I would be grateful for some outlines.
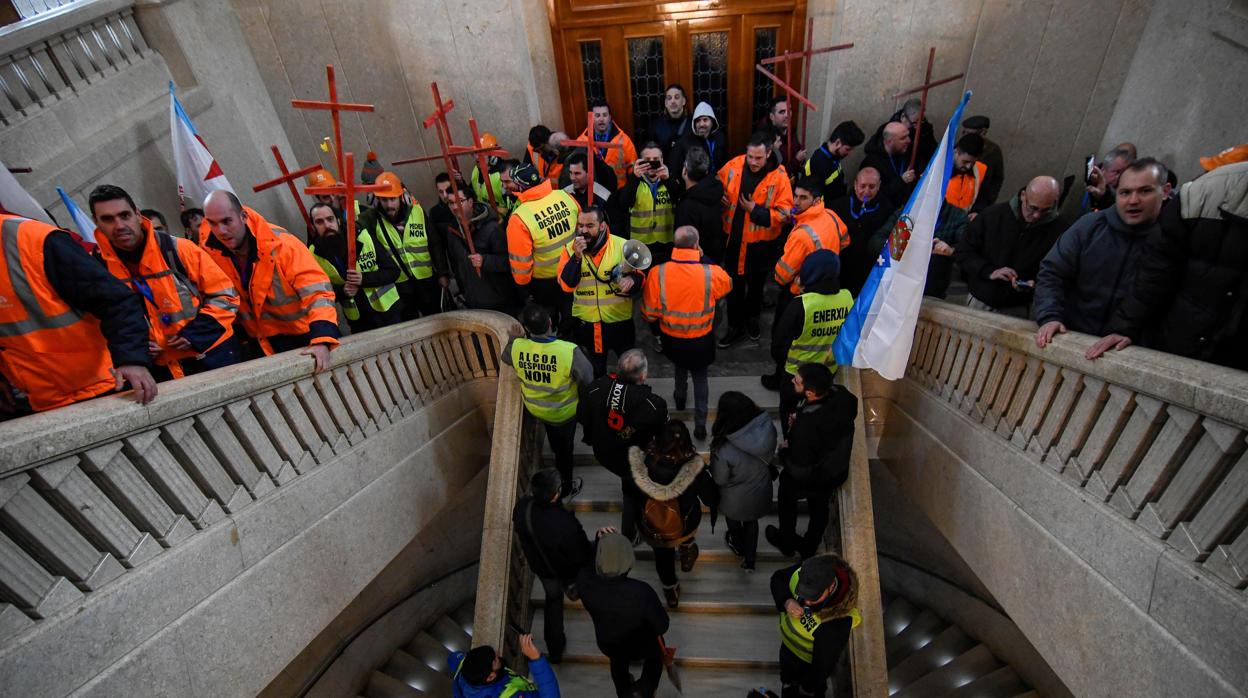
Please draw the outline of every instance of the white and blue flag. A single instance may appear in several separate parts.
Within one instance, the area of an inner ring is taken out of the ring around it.
[[[74,225],[81,237],[86,241],[92,243],[96,243],[95,234],[96,226],[91,216],[87,215],[66,192],[59,185],[56,190],[66,208],[73,220]]]
[[[908,244],[897,235],[890,235],[835,341],[833,351],[838,364],[872,369],[888,380],[898,380],[904,376],[912,345],[927,275],[936,224],[951,174],[956,127],[962,120],[962,113],[971,96],[968,90],[949,122],[941,142],[899,218],[898,227],[905,226],[909,229]]]
[[[174,84],[171,80],[169,84],[170,104],[170,125],[179,196],[186,208],[199,207],[209,192],[216,190],[234,191],[220,166],[195,128],[180,102],[176,97]]]

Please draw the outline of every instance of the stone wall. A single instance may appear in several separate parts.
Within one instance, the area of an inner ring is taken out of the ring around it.
[[[529,126],[539,122],[556,123],[560,114],[546,3],[529,0],[348,0],[308,3],[297,0],[231,0],[300,165],[333,160],[317,146],[332,131],[328,115],[292,109],[291,98],[325,99],[325,64],[336,65],[341,99],[375,104],[377,112],[348,115],[342,122],[345,146],[360,163],[367,150],[375,150],[386,168],[394,160],[438,153],[437,135],[419,124],[434,109],[429,83],[438,81],[444,100],[453,99],[456,107],[449,117],[456,143],[470,143],[467,119],[475,116],[482,131],[492,132],[513,155],[522,156]],[[433,176],[444,169],[440,162],[400,167],[397,171],[414,194],[426,202],[433,200]]]

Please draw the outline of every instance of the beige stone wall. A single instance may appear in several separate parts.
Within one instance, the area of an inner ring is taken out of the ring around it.
[[[437,135],[419,124],[434,109],[429,84],[437,80],[444,98],[456,101],[450,119],[457,144],[470,142],[467,119],[475,116],[482,130],[494,133],[513,154],[522,154],[529,126],[541,122],[553,123],[559,119],[557,87],[545,3],[534,0],[341,0],[337,2],[309,2],[298,0],[231,0],[300,165],[332,162],[332,156],[321,152],[316,145],[332,132],[328,114],[303,112],[290,107],[291,98],[325,98],[325,64],[335,64],[341,99],[376,104],[376,113],[350,115],[342,121],[345,146],[360,162],[368,149],[376,150],[385,166],[395,159],[438,153]],[[422,201],[434,201],[432,179],[443,168],[441,163],[400,167],[397,172]]]
[[[851,117],[870,133],[902,103],[890,95],[923,81],[929,46],[937,48],[933,79],[965,72],[965,79],[933,90],[929,110],[937,131],[945,126],[964,88],[975,92],[966,114],[988,114],[994,123],[988,136],[1002,146],[1007,161],[1003,196],[1037,174],[1073,174],[1088,153],[1102,149],[1105,131],[1152,6],[1151,0],[912,0],[884,3],[867,0],[811,0],[808,14],[815,19],[816,46],[854,42],[855,49],[815,59],[811,79],[812,99],[822,110],[810,117],[807,143],[820,142],[837,122]]]

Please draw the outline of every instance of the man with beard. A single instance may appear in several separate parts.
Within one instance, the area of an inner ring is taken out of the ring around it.
[[[774,152],[788,172],[797,174],[808,157],[796,131],[791,134],[793,140],[791,144],[784,141],[789,135],[788,128],[792,115],[787,96],[780,96],[772,99],[768,114],[755,125],[755,131],[772,131],[780,141]]]
[[[357,230],[357,263],[355,269],[348,269],[346,237],[339,228],[336,212],[327,204],[316,202],[309,211],[313,227],[308,246],[318,264],[329,278],[352,332],[356,333],[397,323],[401,317],[400,297],[396,286],[399,270],[388,250],[375,244],[374,239],[368,230]]]
[[[844,121],[835,127],[824,144],[805,162],[802,172],[806,177],[813,177],[822,183],[824,201],[829,202],[844,195],[847,191],[846,178],[842,165],[843,160],[858,146],[863,143],[864,134],[854,121]]]
[[[386,188],[375,193],[376,201],[375,206],[365,211],[361,228],[368,230],[379,246],[388,250],[400,270],[397,287],[403,302],[402,317],[404,321],[440,312],[443,291],[449,286],[449,273],[445,266],[445,251],[439,236],[430,234],[422,207],[408,192],[393,172],[383,172],[375,183]]]
[[[576,149],[564,160],[561,178],[567,178],[568,184],[561,189],[569,194],[580,203],[588,204],[586,188],[589,183],[586,152]],[[627,232],[627,220],[619,211],[613,196],[614,192],[600,180],[599,172],[603,170],[596,169],[593,196],[593,205],[601,207],[607,214],[611,231]],[[609,174],[609,168],[605,168],[609,177],[614,183],[614,176]],[[598,160],[596,166],[605,164]]]
[[[648,134],[649,138],[660,145],[665,159],[670,159],[675,144],[691,127],[691,118],[686,108],[688,100],[683,86],[676,84],[671,84],[666,89],[664,95],[664,113],[656,117],[651,121]]]
[[[724,261],[726,270],[733,276],[733,288],[728,298],[728,332],[718,343],[719,348],[728,348],[747,336],[756,341],[760,336],[759,317],[762,305],[763,288],[775,259],[772,252],[773,243],[779,236],[793,206],[793,196],[786,170],[771,157],[772,132],[757,132],[751,138],[745,154],[734,158],[721,169],[718,176],[725,189],[723,223],[723,234],[727,238]]]
[[[614,172],[617,184],[616,189],[624,186],[627,176],[631,171],[632,165],[637,158],[637,153],[632,140],[613,121],[610,107],[605,100],[596,100],[591,107],[593,126],[593,140],[597,143],[606,143],[623,146],[616,148],[595,148],[596,152]],[[579,140],[587,140],[590,135],[587,130],[580,135]]]
[[[651,140],[642,147],[640,158],[635,163],[627,184],[618,194],[617,207],[629,215],[628,238],[645,243],[652,254],[654,266],[660,264],[671,258],[674,235],[674,213],[675,203],[683,192],[683,179],[671,177],[669,168],[664,164],[662,147]]]
[[[827,206],[846,225],[851,241],[849,245],[841,251],[841,284],[855,296],[859,294],[876,259],[871,253],[867,242],[889,217],[893,209],[892,204],[880,193],[881,183],[880,173],[874,167],[862,167],[854,180],[853,190],[847,195],[834,200]]]
[[[505,235],[501,226],[487,204],[477,201],[472,189],[460,186],[453,204],[467,219],[475,252],[470,249],[458,217],[453,217],[448,228],[448,257],[468,309],[494,310],[514,316],[520,311],[520,304],[510,272]]]
[[[955,144],[952,170],[945,196],[947,202],[967,212],[969,220],[974,220],[980,210],[986,206],[983,186],[987,178],[987,166],[979,160],[983,151],[983,139],[976,134],[966,134]]]
[[[892,115],[890,119],[880,126],[864,148],[867,155],[884,153],[884,128],[892,123],[899,123],[905,128],[911,144],[918,137],[919,143],[914,169],[918,173],[922,173],[930,159],[935,154],[938,144],[931,123],[925,118],[917,130],[916,125],[921,107],[921,100],[915,97],[906,101],[900,109]],[[909,163],[909,145],[907,145],[905,163]]]
[[[709,160],[708,172],[716,173],[728,159],[725,136],[720,129],[712,107],[707,102],[701,102],[696,106],[693,116],[692,129],[685,132],[675,143],[669,165],[673,172],[680,172],[689,151],[692,147],[699,147],[707,153]],[[703,238],[705,243],[706,234]]]

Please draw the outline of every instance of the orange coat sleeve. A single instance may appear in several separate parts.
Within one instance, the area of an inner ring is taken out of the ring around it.
[[[790,284],[797,275],[802,262],[809,253],[811,248],[809,239],[805,233],[795,228],[790,234],[786,240],[782,256],[776,263],[773,274],[775,281],[783,288]]]
[[[721,267],[717,265],[711,265],[712,275],[711,279],[712,287],[712,298],[716,301],[727,296],[730,292],[733,284],[730,275]]]
[[[515,283],[522,286],[528,285],[532,279],[534,263],[532,237],[527,227],[520,217],[513,214],[508,220],[506,232],[510,268]]]
[[[240,302],[240,294],[229,277],[224,273],[214,259],[202,248],[188,240],[178,240],[177,252],[190,276],[204,298],[197,314],[210,317],[225,329],[220,338],[213,344],[214,348],[233,334],[233,328]]]
[[[830,208],[826,211],[831,218],[839,239],[839,245],[835,251],[838,255],[851,244],[851,236],[848,228],[838,214],[833,211]]]
[[[656,322],[660,320],[662,313],[660,301],[660,296],[659,275],[656,273],[646,274],[645,281],[643,285],[642,308],[642,314],[647,322]]]

